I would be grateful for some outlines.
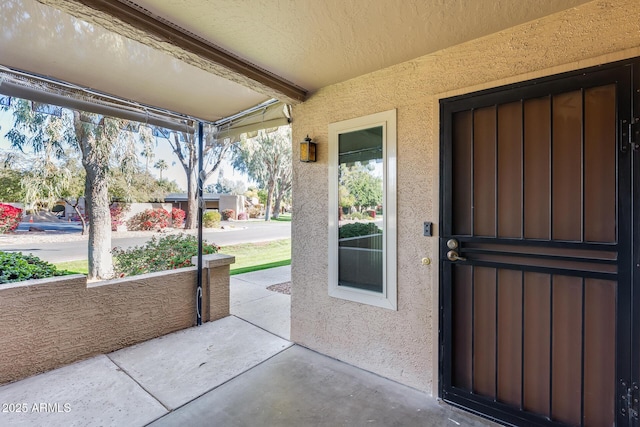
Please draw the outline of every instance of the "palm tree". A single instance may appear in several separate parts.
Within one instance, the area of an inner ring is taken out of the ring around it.
[[[163,170],[164,170],[168,169],[168,165],[166,161],[162,159],[161,159],[154,164],[154,168],[158,169],[160,172],[160,180],[164,179],[162,178]]]
[[[144,147],[142,152],[141,153],[142,156],[145,157],[145,172],[148,172],[150,163],[155,156],[152,145],[150,143],[148,138],[144,138],[143,143],[144,143]]]

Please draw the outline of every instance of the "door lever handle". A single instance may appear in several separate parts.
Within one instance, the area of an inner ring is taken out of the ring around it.
[[[450,250],[447,254],[447,258],[451,261],[466,261],[466,258],[462,257],[460,257],[458,253],[454,250]]]

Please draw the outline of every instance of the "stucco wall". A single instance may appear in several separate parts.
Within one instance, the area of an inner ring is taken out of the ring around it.
[[[640,4],[636,0],[594,1],[579,7],[332,86],[321,89],[306,102],[293,108],[293,141],[301,141],[308,133],[318,144],[318,163],[294,163],[294,203],[292,280],[291,337],[297,343],[422,390],[436,393],[438,366],[438,267],[439,177],[439,99],[445,97],[632,57],[640,55]],[[383,111],[397,108],[398,174],[398,311],[392,311],[328,297],[327,288],[328,127],[330,123]],[[422,237],[422,224],[426,220],[436,224],[433,237]],[[421,265],[422,257],[430,257],[433,262],[428,266]],[[294,159],[298,156],[299,144],[294,143]]]
[[[87,284],[85,275],[78,275],[29,281],[0,285],[0,384],[13,381],[95,355],[109,352],[195,325],[195,295],[197,268],[186,268]],[[215,254],[204,257],[203,321],[215,320],[229,315],[229,264],[235,261],[234,257]]]
[[[219,202],[219,211],[221,212],[227,209],[232,209],[237,214],[244,211],[244,204],[245,200],[244,196],[240,195],[220,195]]]
[[[171,214],[172,208],[172,203],[161,203],[155,202],[153,203],[132,203],[127,205],[128,209],[123,216],[122,221],[124,225],[127,221],[137,214],[146,210],[151,209],[155,209],[162,208]]]

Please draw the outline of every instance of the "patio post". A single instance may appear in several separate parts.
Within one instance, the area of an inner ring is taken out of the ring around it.
[[[203,187],[204,185],[203,178],[203,124],[201,120],[198,123],[198,241],[197,284],[197,292],[196,296],[197,300],[197,324],[198,326],[202,325],[202,285],[203,267],[202,263],[203,249],[203,209],[204,205],[203,194]]]

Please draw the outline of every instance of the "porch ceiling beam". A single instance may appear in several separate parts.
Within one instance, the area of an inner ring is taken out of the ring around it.
[[[132,39],[177,58],[191,65],[195,66],[272,98],[291,104],[298,104],[306,99],[307,91],[282,78],[263,69],[169,22],[125,1],[103,0],[37,0],[41,3],[66,12],[77,18],[103,27],[122,36]]]

